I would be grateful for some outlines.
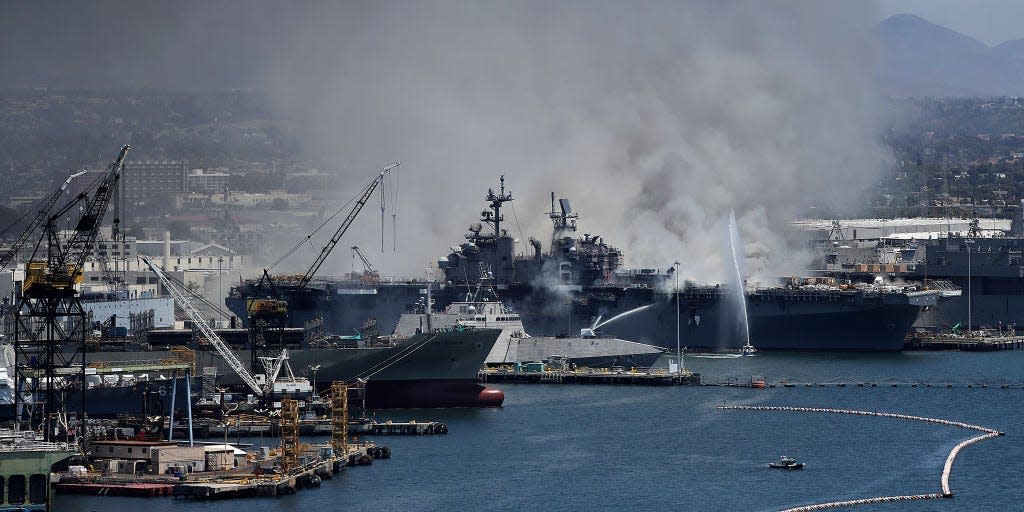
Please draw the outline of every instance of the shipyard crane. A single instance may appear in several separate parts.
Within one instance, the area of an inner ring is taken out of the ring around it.
[[[374,282],[379,281],[379,274],[362,252],[358,246],[352,246],[353,255],[359,258],[364,268],[361,279],[365,281],[370,281]]]
[[[400,165],[399,162],[386,167],[380,171],[379,175],[372,180],[363,190],[359,198],[330,240],[322,249],[320,253],[303,275],[298,285],[299,290],[303,288],[311,281],[313,277],[353,222],[367,202],[374,191],[385,179],[389,173]],[[312,235],[307,235],[307,240]]]
[[[262,290],[265,282],[271,293],[265,298],[257,296],[247,299],[246,304],[248,320],[251,355],[250,367],[256,368],[261,360],[266,356],[266,352],[272,344],[267,338],[267,332],[272,331],[277,333],[277,345],[283,345],[283,333],[288,320],[288,303],[281,296],[268,269],[264,269],[263,274],[253,290]],[[391,171],[401,164],[396,163],[383,168],[360,193],[355,203],[331,238],[305,272],[301,276],[297,285],[289,288],[293,293],[303,290],[310,282],[315,274],[354,221],[378,186],[382,184]],[[283,257],[273,264],[271,268],[282,261],[311,239],[314,234],[342,210],[338,210],[315,230],[305,236],[303,240],[291,248]]]
[[[207,323],[200,312],[191,302],[185,293],[176,286],[147,256],[139,256],[142,260],[159,279],[161,283],[168,291],[178,305],[188,315],[195,325],[228,365],[251,390],[258,396],[267,396],[273,388],[273,384],[279,374],[281,367],[288,359],[287,351],[283,350],[280,356],[264,361],[268,375],[265,383],[261,386],[257,379],[249,369],[241,362],[230,348]]]
[[[356,202],[334,234],[305,272],[301,276],[297,285],[293,290],[298,291],[305,288],[341,239],[365,205],[374,191],[385,179],[391,171],[401,164],[396,162],[382,169],[379,173],[361,192]],[[268,269],[264,269],[263,275],[255,287],[257,289],[261,289],[265,281],[271,290],[275,299],[249,299],[249,311],[257,310],[278,311],[286,310],[287,303],[279,299],[279,294],[274,284]],[[282,261],[311,239],[315,231],[306,235],[299,243],[294,246],[281,258],[271,266],[271,268]],[[364,264],[372,271],[368,261],[360,254]],[[356,246],[352,249],[358,250]]]
[[[27,391],[26,395],[45,396],[46,439],[49,440],[67,407],[65,397],[54,390],[54,382],[75,378],[81,389],[81,413],[85,406],[85,366],[84,355],[86,314],[75,286],[81,282],[84,263],[96,244],[100,225],[110,203],[130,146],[124,145],[101,179],[90,197],[83,193],[55,212],[47,212],[45,235],[47,246],[47,261],[28,261],[22,295],[14,314],[15,355],[19,360],[36,362],[31,365],[18,365],[16,369],[16,387]],[[83,202],[81,215],[64,244],[62,233],[57,227],[59,220]],[[24,398],[21,392],[15,394],[15,409],[21,412]],[[35,402],[30,402],[27,410],[30,422],[34,420]],[[48,383],[44,390],[42,382]]]
[[[49,195],[40,203],[38,212],[12,246],[7,253],[0,257],[0,270],[5,269],[9,263],[11,263],[24,245],[49,216],[51,211],[57,202],[67,190],[73,179],[83,175],[88,171],[84,170],[70,175],[59,188]],[[79,195],[84,200],[84,193]]]
[[[116,187],[116,183],[125,164],[125,157],[130,149],[130,145],[123,145],[115,161],[111,163],[96,189],[91,199],[86,200],[84,193],[47,219],[48,254],[46,263],[38,262],[30,262],[25,281],[25,291],[31,295],[43,296],[64,295],[75,295],[73,286],[81,280],[84,263],[94,248],[102,221]],[[86,201],[83,212],[70,236],[62,247],[60,234],[56,226],[59,219],[80,201]]]

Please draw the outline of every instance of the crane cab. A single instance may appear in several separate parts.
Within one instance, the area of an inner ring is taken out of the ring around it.
[[[23,284],[23,295],[32,298],[38,298],[60,296],[71,296],[75,294],[74,286],[83,283],[82,269],[69,264],[65,276],[55,276],[51,271],[46,261],[31,261],[26,264],[26,274]]]

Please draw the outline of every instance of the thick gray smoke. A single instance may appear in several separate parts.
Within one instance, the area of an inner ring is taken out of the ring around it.
[[[0,8],[0,67],[14,84],[212,89],[234,87],[267,91],[277,111],[297,124],[305,162],[345,172],[337,196],[348,199],[385,163],[402,160],[398,252],[379,253],[379,213],[372,202],[342,244],[360,245],[385,274],[419,274],[424,264],[447,252],[483,208],[482,195],[504,174],[517,199],[504,224],[526,250],[526,237],[548,238],[551,229],[545,214],[549,190],[568,196],[582,216],[582,231],[598,233],[626,251],[628,265],[664,268],[679,259],[685,278],[716,282],[725,276],[727,213],[734,208],[746,242],[747,271],[756,276],[796,273],[803,266],[779,237],[786,220],[811,205],[842,206],[874,179],[878,160],[871,5],[847,1],[724,1],[306,2],[124,2],[105,0],[77,6],[42,2]],[[339,250],[322,271],[334,274],[349,270],[348,251]],[[290,265],[302,269],[319,247],[313,247]]]
[[[375,166],[395,158],[403,161],[398,254],[374,254],[389,270],[414,271],[458,240],[483,206],[482,196],[502,172],[517,198],[516,212],[507,211],[505,227],[522,240],[532,235],[546,241],[548,190],[567,195],[581,214],[581,230],[600,233],[626,251],[629,265],[665,268],[678,258],[685,278],[714,282],[725,276],[727,254],[722,247],[729,211],[734,208],[746,241],[747,270],[755,276],[798,273],[806,261],[794,257],[779,235],[788,219],[812,205],[845,205],[875,178],[879,160],[870,8],[854,2],[708,2],[411,3],[321,10],[286,43],[287,66],[275,70],[272,90],[280,108],[299,116],[307,128],[305,147],[313,156],[338,162],[361,184]],[[376,240],[379,221],[363,219],[355,239]]]

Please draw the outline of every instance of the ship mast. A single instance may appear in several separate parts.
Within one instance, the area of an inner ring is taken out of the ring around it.
[[[560,239],[566,236],[573,236],[566,232],[575,232],[577,228],[576,221],[579,217],[579,213],[573,212],[570,204],[568,198],[558,198],[558,211],[556,208],[555,193],[551,192],[551,209],[549,216],[553,223],[552,239],[551,246],[553,251]]]
[[[500,175],[500,191],[496,195],[493,189],[489,189],[486,199],[490,204],[490,211],[485,210],[481,212],[481,220],[489,224],[493,225],[495,239],[501,237],[500,224],[504,219],[500,212],[502,204],[513,200],[510,192],[506,193],[504,184],[505,180],[504,175]]]

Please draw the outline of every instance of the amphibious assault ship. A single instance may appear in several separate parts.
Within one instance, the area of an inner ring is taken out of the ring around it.
[[[742,319],[725,286],[686,283],[675,291],[672,271],[623,268],[624,251],[609,245],[598,234],[577,235],[579,215],[572,210],[568,199],[551,197],[552,240],[546,254],[540,241],[530,238],[531,254],[516,256],[516,241],[503,227],[502,206],[513,199],[502,178],[499,191],[489,190],[485,197],[489,208],[483,211],[479,223],[471,225],[465,241],[437,262],[445,277],[445,284],[434,294],[436,307],[443,308],[461,298],[489,271],[505,303],[520,315],[525,328],[535,335],[569,335],[591,325],[597,317],[617,318],[604,326],[605,334],[662,347],[675,347],[678,310],[682,344],[688,348],[735,350],[746,344],[740,330]],[[898,351],[922,308],[937,304],[938,293],[913,287],[887,287],[871,285],[846,285],[830,280],[789,280],[783,285],[746,290],[751,344],[760,349],[863,351]],[[375,282],[352,280],[318,281],[297,297],[287,297],[293,326],[321,317],[334,333],[350,332],[372,317],[383,333],[395,328],[402,313],[426,294],[426,280],[389,281],[385,279]],[[234,289],[226,302],[233,311],[244,312],[245,299],[254,293],[250,283]]]

